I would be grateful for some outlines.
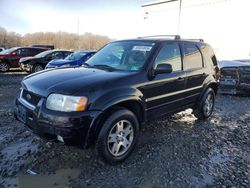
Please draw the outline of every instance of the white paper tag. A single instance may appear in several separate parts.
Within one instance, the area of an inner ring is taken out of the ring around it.
[[[150,46],[134,46],[132,50],[135,51],[149,51],[153,48]]]

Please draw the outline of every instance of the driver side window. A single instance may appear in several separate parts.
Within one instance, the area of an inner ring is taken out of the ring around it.
[[[156,58],[154,67],[155,69],[158,64],[168,64],[172,65],[173,72],[174,71],[178,71],[182,70],[182,65],[180,49],[178,44],[165,44],[161,49]]]

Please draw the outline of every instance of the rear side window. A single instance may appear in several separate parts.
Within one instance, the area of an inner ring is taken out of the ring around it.
[[[23,49],[19,49],[16,51],[17,55],[31,55],[31,51],[30,50],[26,48],[21,48]]]
[[[171,64],[173,69],[173,71],[178,71],[182,70],[182,65],[180,49],[178,44],[165,44],[167,45],[163,46],[156,58],[155,63],[155,69],[158,64]]]
[[[183,45],[184,51],[184,66],[185,70],[192,69],[201,68],[203,67],[202,56],[197,46],[192,44],[185,44]]]

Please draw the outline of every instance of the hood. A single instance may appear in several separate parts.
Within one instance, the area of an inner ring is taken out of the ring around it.
[[[88,68],[81,67],[79,68],[69,68],[49,69],[30,75],[24,78],[22,82],[22,86],[32,92],[39,95],[46,97],[51,93],[58,93],[62,94],[71,95],[78,92],[83,93],[87,92],[87,94],[91,93],[90,91],[101,89],[112,86],[113,82],[124,77],[128,76],[128,74],[133,74],[135,73],[122,72],[114,71],[116,72],[111,72],[103,70]]]
[[[234,61],[230,61],[227,60],[223,61],[219,61],[219,66],[220,68],[229,67],[237,67],[246,66],[250,66],[250,62],[246,62]]]
[[[50,62],[48,63],[51,65],[58,66],[66,64],[69,64],[77,61],[75,60],[76,61],[72,60],[58,59],[57,60],[53,60]]]
[[[31,59],[36,59],[33,57],[22,57],[24,58],[20,58],[19,62],[23,62]]]
[[[22,63],[28,62],[30,60],[36,60],[41,59],[43,58],[39,58],[34,56],[32,57],[26,57],[20,58],[19,62]]]

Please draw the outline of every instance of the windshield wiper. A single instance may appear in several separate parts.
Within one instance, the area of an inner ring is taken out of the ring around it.
[[[92,67],[90,65],[86,63],[82,63],[82,66],[88,67]]]
[[[91,67],[97,68],[109,70],[111,71],[116,70],[116,69],[108,65],[102,64],[96,64],[98,65],[94,65]]]

